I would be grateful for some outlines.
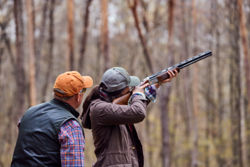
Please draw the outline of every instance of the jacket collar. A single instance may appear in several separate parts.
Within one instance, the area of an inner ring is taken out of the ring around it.
[[[79,113],[70,105],[69,104],[62,101],[58,99],[54,98],[55,99],[51,100],[51,102],[60,106],[66,109],[67,110],[77,118],[79,117]]]

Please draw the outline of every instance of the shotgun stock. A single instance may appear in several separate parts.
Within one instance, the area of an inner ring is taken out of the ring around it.
[[[128,103],[128,101],[131,95],[132,95],[132,91],[122,96],[115,99],[114,99],[112,103],[117,104],[123,105],[127,105]]]

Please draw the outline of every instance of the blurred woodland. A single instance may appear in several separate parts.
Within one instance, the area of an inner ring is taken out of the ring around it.
[[[156,72],[202,52],[209,50],[213,51],[213,56],[184,69],[180,73],[172,82],[161,87],[158,95],[157,102],[149,105],[147,117],[144,121],[136,126],[143,145],[146,167],[250,167],[250,56],[249,52],[250,6],[250,0],[122,0],[25,0],[0,0],[0,88],[1,92],[0,101],[0,167],[6,167],[10,165],[18,131],[16,124],[28,107],[49,100],[53,98],[52,89],[54,81],[57,75],[68,70],[77,70],[83,74],[93,76],[95,84],[99,84],[102,74],[108,67],[121,66],[127,69],[131,75],[136,75],[142,79]],[[95,161],[94,148],[91,132],[85,129],[86,137],[86,147],[85,154],[86,166],[90,167]]]

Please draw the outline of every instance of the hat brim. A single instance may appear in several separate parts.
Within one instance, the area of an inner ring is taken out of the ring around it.
[[[128,86],[138,86],[140,83],[140,79],[136,76],[130,76],[130,82]]]
[[[89,76],[82,76],[83,78],[84,84],[84,88],[89,88],[93,86],[93,79]]]

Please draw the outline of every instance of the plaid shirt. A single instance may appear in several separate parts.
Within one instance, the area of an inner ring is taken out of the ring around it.
[[[157,89],[155,85],[150,85],[144,89],[144,92],[147,98],[148,99],[153,102],[155,103],[156,101]]]
[[[60,153],[61,159],[61,166],[64,167],[84,167],[84,152],[85,140],[83,134],[82,129],[78,122],[74,120],[69,120],[61,126],[60,131],[58,135],[58,138],[61,145]]]

